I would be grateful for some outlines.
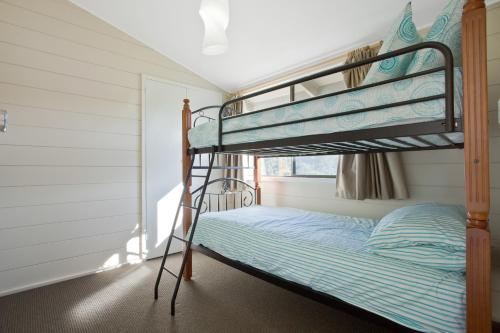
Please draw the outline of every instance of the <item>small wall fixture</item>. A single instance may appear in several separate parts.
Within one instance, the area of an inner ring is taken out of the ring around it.
[[[228,48],[228,40],[225,31],[229,22],[229,5],[228,0],[202,0],[201,3],[199,13],[203,21],[205,29],[203,42],[202,53],[206,55],[218,55],[224,53]]]
[[[6,110],[0,110],[0,133],[4,133],[7,131],[8,119],[8,114]]]
[[[497,118],[498,116],[497,120],[500,125],[500,98],[497,103]]]

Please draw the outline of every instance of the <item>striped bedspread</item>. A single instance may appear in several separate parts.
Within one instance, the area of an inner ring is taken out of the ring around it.
[[[308,286],[318,291],[332,295],[344,301],[382,316],[413,329],[426,332],[465,332],[465,280],[463,274],[425,267],[399,260],[382,257],[368,252],[365,243],[378,220],[350,217],[285,208],[256,206],[222,212],[207,213],[200,216],[194,239],[195,244],[202,245],[228,258],[233,259],[288,280]]]

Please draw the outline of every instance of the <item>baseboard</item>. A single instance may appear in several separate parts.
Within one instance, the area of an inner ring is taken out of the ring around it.
[[[138,261],[128,262],[122,263],[111,267],[95,269],[74,274],[72,274],[56,278],[19,287],[7,290],[0,291],[0,297],[2,297],[17,293],[57,283],[66,281],[77,278],[94,274],[106,271],[115,269],[121,267],[132,264],[136,264],[142,262],[142,260],[136,260]]]

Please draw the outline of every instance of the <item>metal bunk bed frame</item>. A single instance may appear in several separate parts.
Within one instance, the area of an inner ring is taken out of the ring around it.
[[[391,151],[400,150],[418,150],[462,148],[462,144],[451,141],[443,134],[462,130],[461,120],[454,118],[453,57],[449,48],[445,44],[434,42],[424,42],[386,53],[355,63],[340,66],[288,82],[225,102],[219,109],[218,118],[218,144],[214,151],[218,153],[249,154],[267,157],[272,156],[338,154],[344,154]],[[435,49],[440,52],[445,60],[445,65],[428,70],[406,75],[353,88],[296,101],[242,114],[225,116],[228,107],[235,103],[278,90],[291,87],[301,83],[341,72],[346,70],[429,48]],[[290,121],[270,124],[229,131],[224,131],[223,126],[224,120],[237,118],[325,98],[372,88],[378,86],[443,71],[445,75],[445,93],[360,109],[336,113]],[[445,118],[440,120],[392,126],[371,128],[325,134],[320,134],[236,144],[223,144],[224,135],[275,127],[369,112],[430,101],[439,99],[445,99]],[[422,135],[432,135],[437,134],[442,139],[446,141],[447,145],[436,145],[420,137]],[[375,145],[369,145],[358,142],[362,140],[368,141],[378,139],[392,139],[397,145],[388,144],[377,141]],[[212,151],[213,147],[195,148],[190,150],[190,154],[208,153]],[[396,139],[400,137],[411,137],[425,146],[420,146]],[[407,145],[403,149],[397,143]],[[388,136],[388,127],[392,133]],[[355,142],[356,145],[345,144]],[[194,114],[202,110],[196,110]]]
[[[175,315],[175,303],[181,280],[190,280],[192,272],[191,250],[194,249],[232,267],[299,294],[379,323],[398,331],[413,331],[408,328],[331,296],[227,258],[205,247],[191,244],[199,216],[206,209],[205,196],[208,185],[222,181],[241,181],[234,179],[220,178],[210,181],[211,169],[224,167],[213,167],[216,154],[246,154],[255,156],[254,187],[247,184],[253,193],[252,201],[259,205],[261,200],[259,167],[260,157],[366,153],[379,152],[464,148],[465,180],[465,195],[468,214],[466,238],[467,243],[466,284],[466,311],[467,331],[473,333],[491,332],[491,277],[489,217],[489,170],[486,53],[486,14],[484,0],[467,0],[462,19],[462,32],[463,75],[464,113],[461,119],[454,118],[453,73],[453,58],[448,47],[440,43],[428,42],[384,54],[356,63],[341,66],[228,101],[220,107],[218,115],[218,145],[204,148],[190,148],[187,134],[192,125],[191,118],[193,114],[211,121],[216,119],[204,115],[203,111],[214,106],[191,112],[188,99],[184,100],[182,124],[183,136],[182,146],[184,187],[155,286],[155,299],[158,299],[158,288],[163,272],[167,271],[177,279],[171,302],[171,314]],[[444,56],[445,66],[434,69],[338,92],[311,98],[253,112],[264,112],[269,110],[363,89],[440,71],[445,71],[445,93],[423,98],[317,117],[256,127],[235,131],[223,131],[223,119],[242,117],[251,113],[240,115],[228,115],[227,110],[231,104],[317,78],[418,50],[431,47],[437,50]],[[238,144],[223,145],[224,135],[234,133],[347,115],[428,101],[445,98],[445,116],[443,120],[305,136]],[[174,238],[185,243],[179,275],[169,271],[165,264],[171,242]],[[190,189],[193,169],[206,169],[203,185],[191,193]],[[172,235],[182,206],[184,239]],[[209,167],[194,166],[195,158],[201,154],[209,154]],[[464,132],[464,144],[452,142],[445,133]],[[420,136],[437,134],[446,145],[436,145]],[[402,141],[401,137],[411,137],[424,146],[417,145]],[[192,206],[192,194],[200,192]],[[378,139],[392,140],[395,144],[384,143]],[[370,144],[358,142],[367,140]],[[191,219],[191,211],[196,212]]]

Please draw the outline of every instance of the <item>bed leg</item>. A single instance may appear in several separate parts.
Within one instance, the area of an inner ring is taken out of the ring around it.
[[[466,269],[467,273],[467,281],[466,285],[467,293],[467,332],[476,333],[491,332],[492,328],[491,305],[491,269],[490,232],[488,228],[488,219],[471,218],[469,213],[467,229],[467,265]]]
[[[462,46],[464,109],[464,137],[465,195],[468,214],[466,237],[467,256],[466,273],[466,305],[467,333],[484,333],[491,332],[492,327],[491,298],[491,256],[489,222],[490,198],[488,112],[486,40],[486,12],[484,0],[468,0],[464,7],[462,22]]]
[[[190,171],[191,157],[188,151],[189,147],[188,133],[191,127],[191,112],[189,103],[189,99],[183,99],[184,104],[182,111],[182,179],[186,178]],[[187,250],[186,246],[182,252],[189,251],[183,274],[184,280],[191,280],[192,274],[192,255],[191,250]],[[183,208],[183,228],[184,236],[187,235],[192,222],[192,214],[191,210],[187,208]],[[189,188],[191,185],[191,180],[189,180],[188,187],[188,192],[185,197],[184,203],[187,207],[192,205],[192,198],[189,192]]]
[[[254,160],[254,172],[255,192],[255,204],[260,206],[261,202],[261,187],[260,185],[261,181],[260,162],[261,162],[259,157],[255,155]]]

